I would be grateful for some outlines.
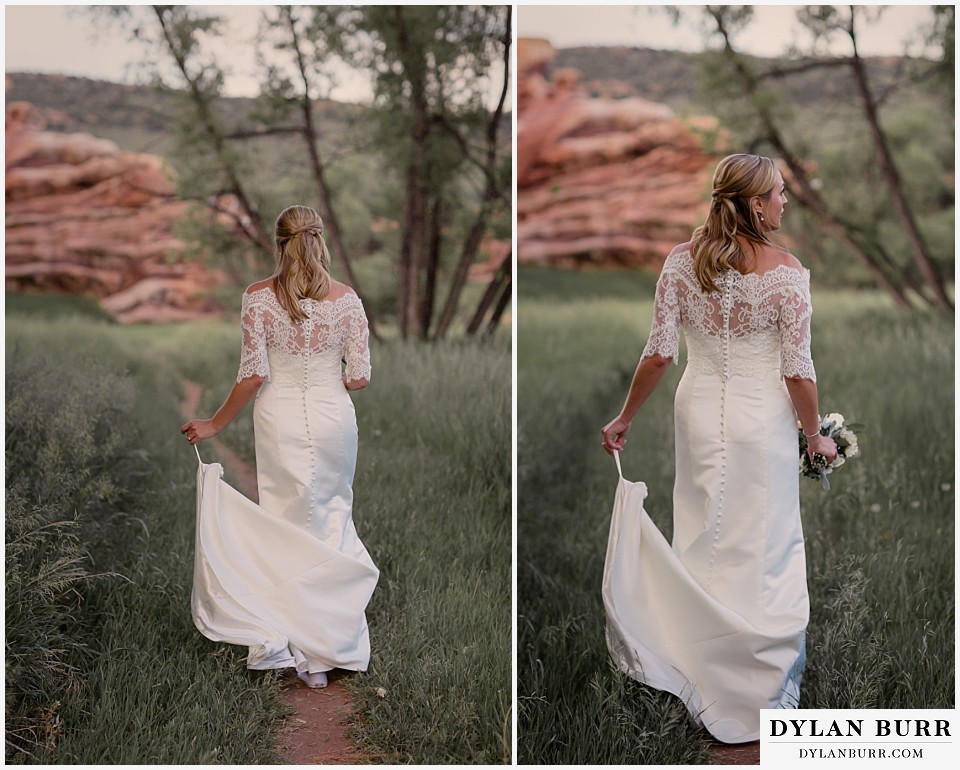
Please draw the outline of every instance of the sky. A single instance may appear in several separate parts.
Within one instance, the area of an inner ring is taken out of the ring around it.
[[[142,72],[147,51],[144,44],[130,41],[127,34],[115,25],[99,25],[94,22],[90,8],[83,5],[31,5],[5,5],[5,71],[10,72],[43,72],[87,77],[125,83],[135,83]],[[255,96],[259,93],[253,42],[261,12],[269,6],[233,4],[196,6],[226,18],[225,34],[220,38],[210,37],[204,45],[228,72],[223,92],[228,96]],[[338,101],[365,102],[373,95],[369,77],[344,65],[333,68],[337,82],[328,95]],[[491,69],[489,102],[494,106],[502,88],[502,65]]]
[[[674,26],[669,15],[659,6],[627,5],[581,6],[531,5],[517,8],[517,29],[520,36],[547,38],[555,48],[601,45],[618,45],[689,51],[703,50],[704,38],[698,27],[691,21]],[[798,43],[806,42],[795,19],[797,5],[755,5],[755,21],[733,41],[742,51],[759,56],[784,55],[796,35]],[[858,46],[862,55],[902,55],[920,21],[926,20],[930,14],[928,5],[887,6],[878,23],[866,29]],[[831,54],[844,55],[850,54],[849,41],[839,38],[827,49]],[[687,6],[692,15],[697,12],[697,6]],[[910,53],[920,53],[920,47],[914,46]]]
[[[136,82],[146,52],[143,45],[131,42],[119,29],[97,31],[89,10],[81,5],[5,5],[5,70],[67,74],[128,83]],[[548,38],[556,48],[578,45],[626,45],[691,51],[703,49],[703,36],[693,23],[688,22],[675,27],[661,7],[625,5],[594,6],[539,3],[519,6],[514,23],[518,35]],[[233,96],[255,96],[257,91],[252,42],[263,5],[216,5],[216,12],[228,17],[227,36],[209,41],[210,49],[229,70],[224,93]],[[767,6],[756,6],[757,21],[734,41],[746,52],[761,55],[784,54],[796,31],[795,6]],[[926,5],[890,6],[879,23],[864,35],[862,53],[869,55],[903,54],[906,36],[929,11]],[[336,100],[359,102],[369,100],[371,93],[369,78],[344,66],[336,69],[338,84],[329,94]],[[499,93],[503,69],[498,68],[493,74],[488,102],[494,104]],[[835,53],[848,53],[841,45]]]

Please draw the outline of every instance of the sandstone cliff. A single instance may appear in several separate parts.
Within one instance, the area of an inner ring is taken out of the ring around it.
[[[640,98],[592,98],[585,93],[576,70],[562,69],[549,74],[549,64],[555,53],[547,41],[535,39],[518,40],[518,130],[517,134],[518,214],[518,261],[572,267],[587,265],[659,267],[672,245],[686,240],[705,216],[712,170],[719,156],[704,149],[702,137],[721,138],[716,120],[707,117],[680,120],[668,106]]]
[[[174,236],[174,226],[191,204],[176,200],[170,173],[160,157],[120,151],[112,142],[81,133],[70,134],[46,131],[40,113],[25,102],[12,102],[6,107],[6,197],[5,270],[7,290],[37,290],[70,292],[96,297],[107,311],[122,322],[189,320],[215,315],[222,309],[206,295],[224,279],[198,263],[183,260],[184,244]]]

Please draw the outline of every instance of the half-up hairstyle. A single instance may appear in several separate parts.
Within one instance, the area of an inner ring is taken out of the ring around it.
[[[747,154],[735,154],[720,160],[714,175],[711,205],[705,222],[693,232],[690,248],[698,280],[705,293],[719,290],[716,281],[719,274],[731,268],[740,269],[749,268],[748,257],[741,248],[740,240],[777,247],[765,233],[761,219],[750,204],[752,197],[767,198],[776,184],[776,167],[774,161],[766,157]]]
[[[331,286],[331,258],[323,237],[323,221],[314,209],[300,205],[294,205],[281,212],[275,225],[275,243],[277,259],[275,278],[277,298],[293,321],[299,321],[307,317],[297,301],[306,298],[322,301],[329,293]]]

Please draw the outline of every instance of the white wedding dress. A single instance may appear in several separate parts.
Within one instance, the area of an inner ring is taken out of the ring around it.
[[[676,468],[672,548],[642,508],[647,486],[620,479],[611,527],[603,581],[608,650],[621,669],[637,680],[681,697],[694,718],[719,740],[730,743],[758,740],[760,708],[797,708],[805,657],[804,646],[809,607],[799,501],[799,453],[796,415],[783,380],[787,375],[816,380],[810,349],[809,273],[783,264],[763,274],[741,274],[731,269],[719,277],[720,292],[703,293],[695,276],[692,257],[686,250],[670,254],[658,280],[652,329],[643,356],[657,354],[677,360],[681,327],[687,341],[688,359],[675,399]]]
[[[197,628],[211,640],[249,646],[247,665],[251,669],[294,668],[304,674],[333,669],[366,670],[371,655],[365,610],[380,574],[357,534],[352,517],[352,487],[357,455],[357,427],[353,405],[343,379],[370,378],[367,321],[359,298],[351,292],[331,301],[300,300],[307,319],[294,324],[269,287],[243,295],[242,318],[243,346],[237,381],[259,374],[265,380],[255,400],[254,418],[259,504],[253,503],[221,480],[222,466],[201,464],[198,483],[198,513],[192,611]]]

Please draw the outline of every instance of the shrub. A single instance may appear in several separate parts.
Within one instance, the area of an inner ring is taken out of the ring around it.
[[[121,497],[116,478],[123,465],[120,452],[123,437],[115,419],[130,409],[133,388],[125,374],[104,370],[88,361],[70,368],[70,375],[64,378],[64,360],[15,346],[6,358],[6,470],[5,565],[7,758],[22,759],[54,746],[60,731],[59,707],[80,684],[78,664],[87,654],[80,609],[92,562],[84,544],[99,524],[97,513]]]

